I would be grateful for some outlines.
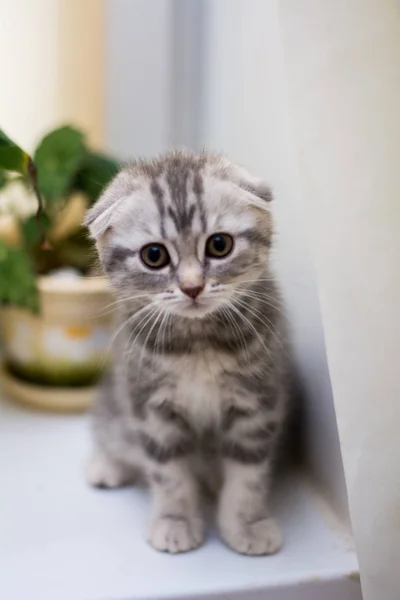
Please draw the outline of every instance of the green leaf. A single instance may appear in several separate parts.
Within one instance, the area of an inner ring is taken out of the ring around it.
[[[108,156],[98,153],[88,153],[83,161],[80,169],[76,175],[73,186],[75,190],[83,192],[88,196],[90,203],[95,202],[98,198],[103,190],[118,172],[119,168],[117,162]]]
[[[43,235],[47,234],[51,225],[51,220],[45,212],[42,212],[39,217],[32,215],[25,219],[20,221],[20,226],[26,249],[31,250],[33,246],[40,245],[43,239]]]
[[[29,155],[18,146],[0,129],[0,168],[4,170],[15,171],[24,174],[29,174],[29,167],[30,159]]]
[[[37,198],[38,206],[37,213],[39,217],[43,210],[43,204],[40,192],[37,183],[37,174],[36,167],[29,155],[18,146],[0,129],[0,169],[19,172],[28,178],[33,188],[35,194]],[[0,188],[8,182],[4,178],[0,180]]]
[[[38,173],[38,185],[45,198],[50,202],[66,196],[72,187],[73,181],[79,169],[86,154],[86,150],[83,133],[72,127],[68,126],[64,126],[52,132],[45,137],[40,144],[35,153],[34,160]]]
[[[10,247],[0,240],[0,304],[11,305],[26,308],[34,312],[38,312],[39,308],[39,300],[35,274],[33,267],[24,249],[16,247]]]
[[[0,189],[1,189],[8,183],[8,179],[6,175],[3,171],[0,170]]]

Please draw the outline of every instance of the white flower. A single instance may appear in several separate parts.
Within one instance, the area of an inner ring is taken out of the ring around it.
[[[35,213],[37,209],[37,201],[36,197],[32,191],[28,189],[26,185],[19,179],[12,180],[0,189],[0,214],[12,214],[22,218],[26,218]]]

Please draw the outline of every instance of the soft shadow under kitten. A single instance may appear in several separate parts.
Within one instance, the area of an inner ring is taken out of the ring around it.
[[[218,493],[217,522],[223,540],[237,552],[254,555],[275,553],[282,545],[280,531],[269,513],[268,500],[271,467],[285,418],[287,403],[283,325],[280,297],[268,265],[272,239],[271,192],[264,183],[219,155],[172,152],[151,161],[138,161],[121,171],[88,214],[86,222],[97,244],[100,259],[118,298],[119,325],[115,334],[115,351],[111,385],[99,398],[94,410],[95,450],[88,469],[88,480],[95,486],[116,487],[144,478],[151,489],[153,506],[148,535],[149,543],[156,549],[173,553],[187,551],[201,545],[205,535],[200,492],[203,483]]]

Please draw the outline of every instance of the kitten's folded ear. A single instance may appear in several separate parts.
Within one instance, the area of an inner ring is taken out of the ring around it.
[[[270,210],[269,204],[273,199],[273,195],[270,186],[263,180],[254,176],[243,167],[235,164],[230,163],[227,161],[224,165],[223,171],[236,186],[248,193],[248,198],[251,204],[258,207],[263,210],[268,211]]]
[[[232,171],[233,179],[238,186],[245,191],[250,193],[253,197],[259,201],[254,204],[265,210],[269,210],[268,204],[273,200],[273,196],[272,191],[265,181],[254,176],[245,169],[239,166],[233,165]]]
[[[127,183],[127,178],[125,173],[121,172],[113,179],[97,201],[87,212],[85,216],[84,223],[89,229],[91,236],[97,240],[102,236],[111,225],[111,221],[119,204],[124,200],[128,192]]]
[[[273,196],[271,187],[267,185],[267,183],[261,180],[255,178],[252,180],[242,180],[239,184],[239,186],[258,198],[265,203],[269,203],[273,200]],[[268,208],[264,203],[263,208]]]

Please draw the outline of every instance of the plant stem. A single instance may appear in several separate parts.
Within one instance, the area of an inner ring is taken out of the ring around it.
[[[28,171],[33,190],[37,199],[38,205],[36,215],[36,219],[38,227],[41,232],[41,247],[44,249],[49,249],[49,245],[46,239],[45,232],[42,224],[40,218],[44,211],[44,203],[38,186],[37,175],[37,170],[35,164],[29,156],[28,163]]]

